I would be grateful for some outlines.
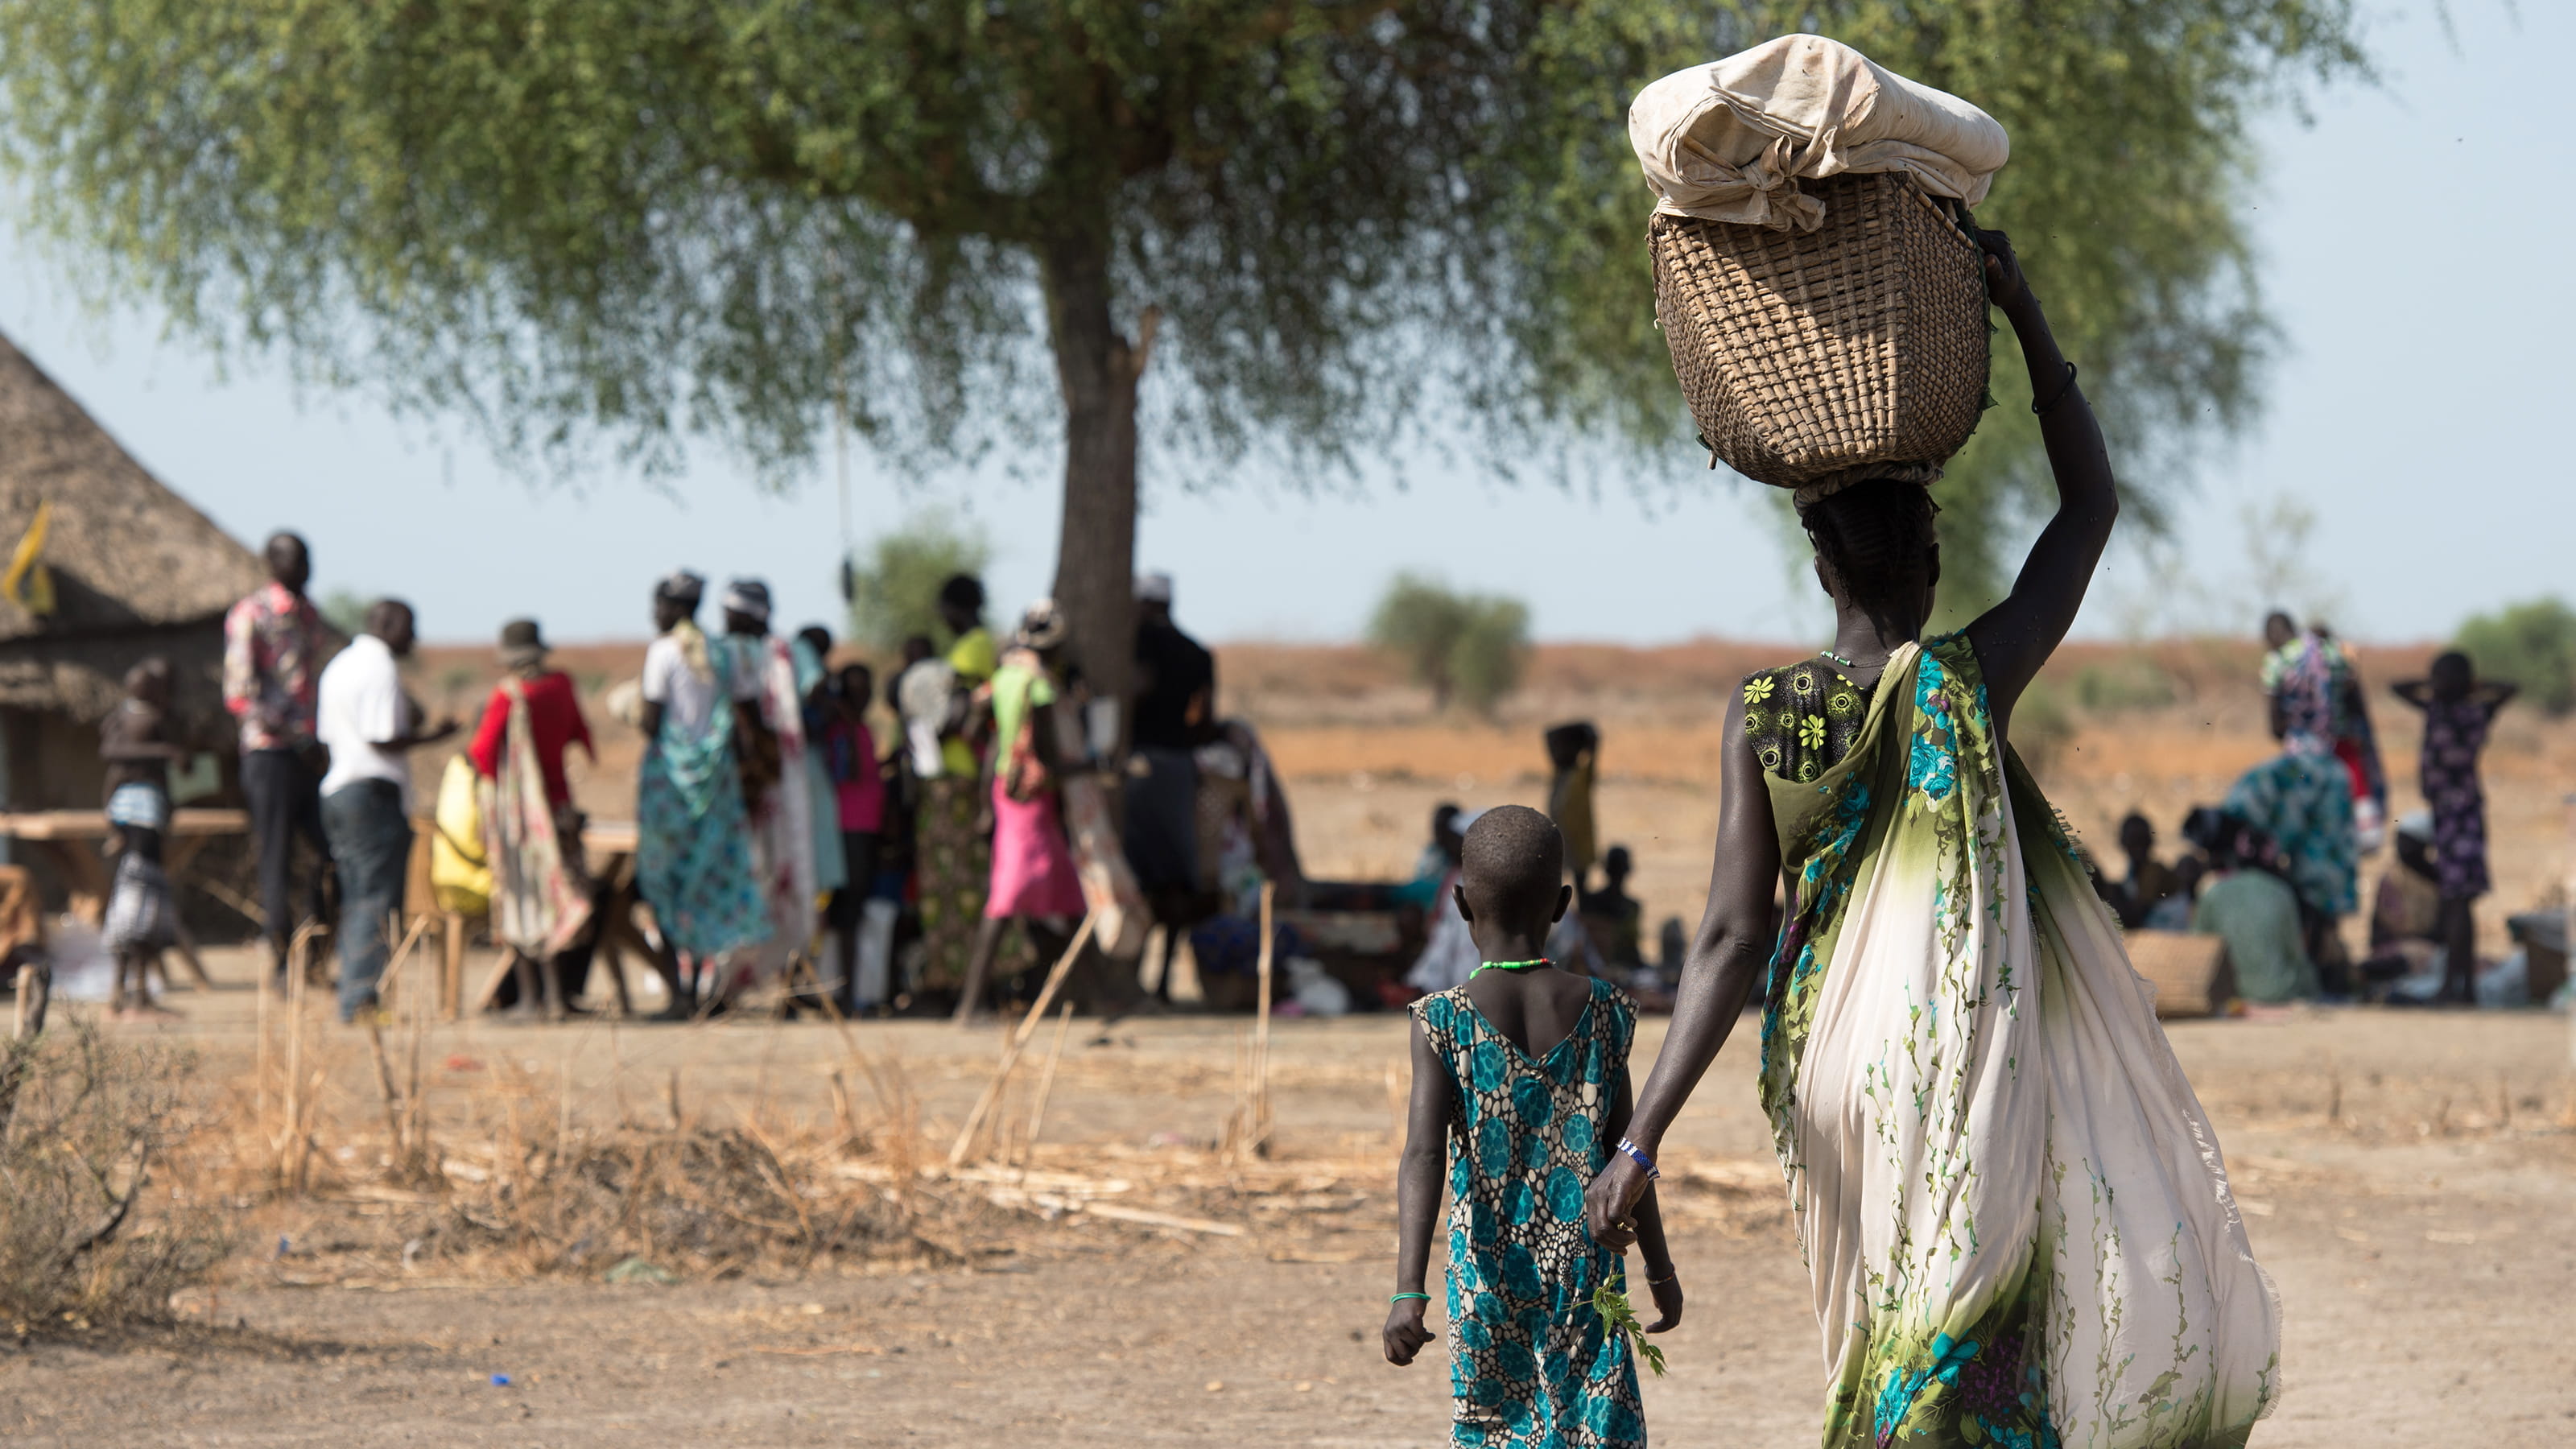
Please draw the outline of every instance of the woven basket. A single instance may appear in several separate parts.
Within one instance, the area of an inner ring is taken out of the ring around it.
[[[1900,173],[1842,175],[1806,185],[1827,207],[1822,228],[1807,234],[1658,214],[1649,231],[1660,320],[1680,384],[1704,443],[1735,471],[1766,484],[1801,488],[1885,476],[1930,481],[1973,432],[1985,402],[1988,364],[1987,306],[1981,253],[1949,202],[1936,202]]]

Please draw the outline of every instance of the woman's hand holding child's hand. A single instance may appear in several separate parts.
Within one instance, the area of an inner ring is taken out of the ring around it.
[[[1384,1353],[1388,1361],[1398,1367],[1411,1364],[1423,1346],[1437,1337],[1423,1323],[1427,1303],[1419,1299],[1406,1299],[1392,1305],[1383,1332]]]
[[[1636,1242],[1635,1223],[1630,1213],[1649,1182],[1641,1168],[1623,1153],[1614,1153],[1586,1191],[1586,1223],[1597,1246],[1615,1253],[1625,1251]]]

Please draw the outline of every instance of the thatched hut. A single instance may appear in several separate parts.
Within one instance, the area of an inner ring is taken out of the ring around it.
[[[175,717],[191,743],[218,756],[231,785],[234,732],[221,704],[222,617],[231,604],[265,580],[261,560],[145,470],[76,401],[4,337],[0,337],[0,570],[12,564],[43,508],[48,518],[38,559],[49,578],[0,591],[0,807],[17,810],[99,807],[103,776],[96,727],[121,696],[122,676],[137,661],[156,652],[171,661],[176,679]]]

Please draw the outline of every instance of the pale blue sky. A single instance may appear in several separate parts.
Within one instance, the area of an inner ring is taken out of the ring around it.
[[[2564,58],[2576,52],[2576,6],[2455,0],[2448,35],[2430,4],[2373,8],[2367,34],[2386,81],[2317,97],[2312,128],[2278,116],[2260,128],[2266,168],[2254,221],[2267,299],[2285,334],[2261,422],[2179,494],[2179,545],[2161,562],[2121,544],[2079,627],[2090,634],[2247,624],[2265,592],[2330,612],[2345,633],[2389,641],[2443,636],[2466,614],[2538,593],[2576,594],[2576,460],[2561,440],[2576,324]],[[648,581],[673,566],[767,575],[789,622],[839,618],[832,577],[842,524],[830,467],[790,498],[761,494],[738,465],[706,448],[671,496],[607,474],[569,492],[511,474],[461,429],[398,424],[366,395],[297,395],[278,364],[253,363],[221,382],[202,353],[161,343],[156,314],[82,315],[43,258],[0,229],[0,324],[153,470],[241,538],[293,524],[315,541],[319,588],[410,596],[433,639],[486,638],[507,616],[535,613],[558,640],[641,635]],[[1526,598],[1541,638],[1654,642],[1701,633],[1781,638],[1813,630],[1822,618],[1810,591],[1789,588],[1778,529],[1750,483],[1718,481],[1685,449],[1660,472],[1595,498],[1489,480],[1468,457],[1415,456],[1409,486],[1314,498],[1250,488],[1149,496],[1139,562],[1181,575],[1183,620],[1210,639],[1351,637],[1389,574],[1413,567]],[[1054,558],[1056,452],[1034,448],[1014,469],[907,488],[856,454],[849,488],[860,537],[935,496],[961,501],[995,538],[995,601],[1010,609],[1045,590]],[[2252,583],[2245,518],[2288,506],[2317,520],[2278,589]]]

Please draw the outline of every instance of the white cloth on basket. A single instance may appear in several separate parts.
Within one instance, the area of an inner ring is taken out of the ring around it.
[[[1657,213],[1812,232],[1824,221],[1823,201],[1799,191],[1797,181],[1847,173],[1908,172],[1930,193],[1978,205],[2010,153],[2003,126],[1972,104],[1890,72],[1843,43],[1811,34],[1790,34],[1726,58],[1673,73],[1645,86],[1630,106],[1629,135],[1647,179],[1658,195]]]

